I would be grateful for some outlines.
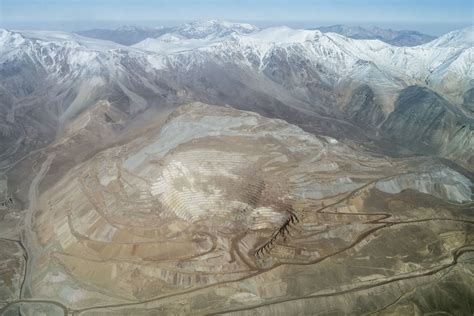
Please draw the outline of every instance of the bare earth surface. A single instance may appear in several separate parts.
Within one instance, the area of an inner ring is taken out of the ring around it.
[[[99,102],[93,109],[76,118],[52,144],[7,167],[14,169],[9,175],[18,186],[17,196],[24,197],[0,213],[0,314],[5,315],[178,315],[224,314],[247,315],[315,315],[372,314],[391,315],[432,314],[448,311],[453,315],[471,315],[474,304],[474,208],[469,173],[454,169],[433,158],[391,158],[349,146],[329,137],[317,136],[281,120],[266,118],[254,113],[197,103],[187,104],[130,128],[125,137],[117,137],[114,130],[100,123],[105,115],[117,122],[107,104]],[[94,147],[97,138],[117,140],[105,148]]]

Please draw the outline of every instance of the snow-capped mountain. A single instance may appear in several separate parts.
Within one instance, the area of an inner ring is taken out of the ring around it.
[[[152,28],[132,26],[124,26],[114,30],[104,29],[95,29],[75,32],[79,35],[97,39],[107,40],[126,45],[132,45],[142,41],[148,38],[157,38],[165,34],[182,39],[202,39],[211,37],[216,38],[220,38],[234,33],[247,34],[259,30],[256,26],[244,23],[236,23],[224,21],[212,20],[207,21],[197,21],[174,27],[164,27],[164,26]]]
[[[450,32],[434,40],[425,46],[434,47],[469,48],[474,48],[474,26],[466,27],[466,28]]]
[[[236,23],[223,21],[213,20],[207,21],[199,21],[186,24],[179,26],[172,32],[170,32],[188,39],[201,39],[211,37],[224,37],[231,34],[235,33],[240,34],[246,34],[253,33],[259,29],[255,26],[250,24],[244,23]]]
[[[186,24],[170,29],[167,33],[157,37],[150,37],[132,46],[133,47],[153,52],[161,52],[172,53],[192,50],[213,44],[224,40],[232,35],[245,34],[249,34],[258,31],[258,27],[248,24],[211,20],[202,22],[194,22]]]
[[[403,30],[399,31],[390,29],[385,29],[377,27],[370,27],[366,28],[358,26],[338,25],[333,25],[329,26],[322,26],[315,29],[325,32],[337,33],[344,36],[355,39],[377,39],[395,46],[417,46],[432,41],[435,37],[415,31],[409,30]]]
[[[471,88],[470,79],[474,76],[472,64],[472,28],[450,33],[428,44],[413,48],[395,47],[376,40],[353,40],[337,34],[306,30],[296,30],[285,27],[272,28],[259,31],[250,25],[210,21],[205,23],[198,23],[187,24],[156,39],[147,39],[131,47],[126,47],[110,42],[92,39],[68,33],[54,32],[16,32],[4,31],[0,32],[1,59],[4,63],[10,59],[25,54],[38,62],[51,74],[76,68],[86,74],[103,72],[108,73],[117,67],[118,60],[125,56],[140,60],[146,60],[150,64],[140,65],[144,69],[152,67],[157,70],[185,59],[189,61],[188,67],[192,66],[193,61],[199,64],[206,61],[239,63],[263,73],[282,54],[286,54],[286,59],[291,58],[304,60],[308,66],[317,73],[319,78],[328,84],[339,84],[346,81],[353,81],[376,86],[399,88],[413,84],[427,85],[455,102],[461,101],[463,93]],[[371,72],[371,76],[366,75],[367,70]]]
[[[146,65],[142,51],[134,49],[111,42],[92,39],[73,34],[61,32],[15,32],[3,30],[0,33],[0,90],[2,94],[3,108],[7,110],[3,121],[14,125],[17,114],[27,108],[34,107],[41,108],[52,123],[62,125],[77,114],[91,106],[104,97],[109,98],[119,98],[126,90],[129,98],[134,99],[133,104],[127,111],[133,113],[144,109],[145,103],[140,95],[132,92],[134,86],[142,84],[139,73]],[[130,106],[127,100],[122,106]]]
[[[449,33],[442,38],[444,44],[438,45],[434,42],[416,47],[395,47],[377,40],[356,40],[332,33],[322,33],[316,30],[296,30],[285,27],[277,27],[247,34],[235,33],[224,38],[184,39],[168,34],[156,39],[148,39],[133,46],[133,47],[160,54],[167,59],[174,59],[173,54],[192,54],[210,54],[212,58],[227,62],[235,59],[235,54],[240,53],[244,58],[241,62],[255,66],[260,70],[264,69],[273,56],[279,51],[303,58],[313,66],[324,70],[319,72],[319,76],[330,85],[346,80],[369,84],[382,89],[381,93],[392,92],[412,84],[428,85],[438,92],[444,94],[453,102],[460,102],[464,92],[471,88],[468,78],[473,78],[472,57],[472,46],[467,36],[464,41]],[[443,39],[452,36],[454,41]],[[451,49],[446,49],[448,44],[451,43]],[[368,71],[372,72],[370,76],[366,75]],[[461,47],[459,43],[465,43]]]
[[[28,119],[39,123],[47,115],[49,127],[62,126],[102,99],[107,99],[129,120],[150,108],[171,106],[195,100],[213,104],[227,104],[240,109],[255,111],[268,116],[278,117],[318,132],[338,138],[373,137],[377,139],[388,137],[407,143],[415,150],[423,144],[424,152],[429,151],[467,163],[474,156],[472,115],[469,109],[474,90],[473,49],[471,40],[472,28],[450,33],[430,43],[414,47],[396,47],[377,40],[355,40],[333,33],[323,33],[317,30],[298,30],[285,27],[277,27],[259,30],[251,25],[214,21],[182,25],[156,38],[150,38],[132,46],[124,46],[113,42],[88,38],[64,32],[48,32],[0,31],[0,90],[1,102],[0,123],[21,133],[14,123],[26,109],[35,108]],[[418,120],[414,125],[404,126],[406,113]],[[401,96],[414,107],[409,109],[399,102]],[[420,111],[423,104],[436,104],[424,112]],[[403,134],[406,139],[397,138],[400,130],[411,131]],[[53,133],[48,129],[37,127],[45,133]],[[436,141],[430,138],[432,134],[437,136]],[[433,120],[444,122],[434,125]]]

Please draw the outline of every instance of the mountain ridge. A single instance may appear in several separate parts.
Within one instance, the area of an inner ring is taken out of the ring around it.
[[[355,40],[334,33],[278,27],[256,30],[247,25],[212,22],[201,24],[186,24],[184,33],[165,34],[156,39],[148,39],[132,46],[125,46],[108,41],[91,39],[66,32],[0,31],[0,75],[0,82],[7,94],[4,100],[28,100],[27,96],[37,91],[47,100],[52,91],[59,91],[50,106],[56,107],[60,124],[64,124],[70,119],[96,102],[104,93],[114,99],[127,100],[122,106],[129,115],[135,115],[158,103],[175,104],[196,100],[214,104],[226,104],[289,120],[297,124],[309,124],[300,116],[303,112],[313,118],[328,117],[333,125],[324,129],[333,136],[357,137],[343,132],[349,125],[367,122],[375,130],[369,133],[371,138],[380,133],[379,126],[395,110],[397,97],[409,86],[427,87],[458,108],[462,116],[471,117],[469,109],[469,90],[473,88],[474,69],[472,65],[474,50],[469,44],[469,29],[446,34],[440,45],[434,43],[411,47],[396,47],[377,40]],[[9,108],[7,117],[15,117],[16,108]],[[7,119],[2,119],[7,131],[13,128]],[[445,141],[449,141],[453,131],[446,131]],[[243,89],[236,96],[235,85]],[[349,100],[356,95],[356,103],[349,104]],[[371,101],[365,104],[364,97],[369,97]],[[364,85],[367,90],[357,90]],[[188,29],[195,26],[195,33]],[[235,26],[242,31],[234,31]]]
[[[205,29],[213,26],[221,28],[223,34],[230,30],[239,31],[244,33],[248,33],[260,30],[257,26],[246,23],[241,23],[229,22],[221,20],[205,20],[203,21],[195,21],[177,26],[160,26],[154,27],[124,26],[114,29],[97,29],[78,31],[74,33],[99,39],[108,39],[126,45],[133,45],[147,38],[155,38],[170,33],[180,32],[186,35],[186,30],[194,32],[194,34],[188,34],[188,36],[197,36],[204,37],[196,32],[197,28]],[[338,25],[322,26],[314,28],[309,28],[309,30],[319,30],[323,32],[332,32],[356,39],[377,39],[396,46],[415,46],[424,44],[437,38],[436,37],[413,30],[400,30],[386,29],[375,26],[366,28],[359,26]]]
[[[337,24],[338,25],[322,26],[315,28],[323,32],[333,32],[355,39],[377,39],[395,46],[415,46],[427,43],[435,39],[437,37],[412,30],[400,30],[386,29],[375,26],[370,27],[352,26]]]
[[[216,20],[209,20],[205,21],[196,21],[176,26],[141,27],[135,26],[124,26],[114,29],[96,29],[73,32],[80,35],[93,38],[113,41],[117,43],[129,46],[136,44],[148,38],[156,38],[166,34],[176,34],[182,37],[190,39],[193,38],[197,39],[204,38],[209,35],[213,34],[221,37],[229,34],[233,32],[240,32],[245,33],[258,30],[258,27],[245,23],[238,23]]]

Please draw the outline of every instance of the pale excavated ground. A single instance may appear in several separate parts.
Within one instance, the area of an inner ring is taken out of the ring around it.
[[[324,314],[362,314],[366,313],[409,314],[452,310],[454,314],[465,314],[474,306],[472,289],[473,223],[470,179],[453,170],[427,159],[390,159],[350,148],[330,138],[317,137],[283,121],[265,118],[253,113],[195,103],[180,107],[162,124],[144,130],[140,136],[99,152],[52,181],[45,192],[31,186],[29,214],[33,233],[28,245],[32,252],[25,284],[30,297],[2,299],[13,313],[23,301],[22,313],[33,314],[42,309],[46,314],[103,315],[189,315],[221,313],[279,315]],[[50,149],[33,182],[38,187],[53,165],[93,120],[84,113]]]

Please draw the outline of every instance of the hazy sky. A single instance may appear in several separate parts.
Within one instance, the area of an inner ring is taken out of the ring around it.
[[[441,33],[472,24],[474,13],[473,0],[299,0],[121,0],[0,0],[0,27],[14,28],[73,29],[93,27],[115,27],[126,24],[157,25],[175,24],[179,21],[218,19],[237,21],[247,21],[262,25],[283,24],[298,27],[306,27],[332,24],[373,25],[388,26],[396,28],[411,28],[434,34]]]

